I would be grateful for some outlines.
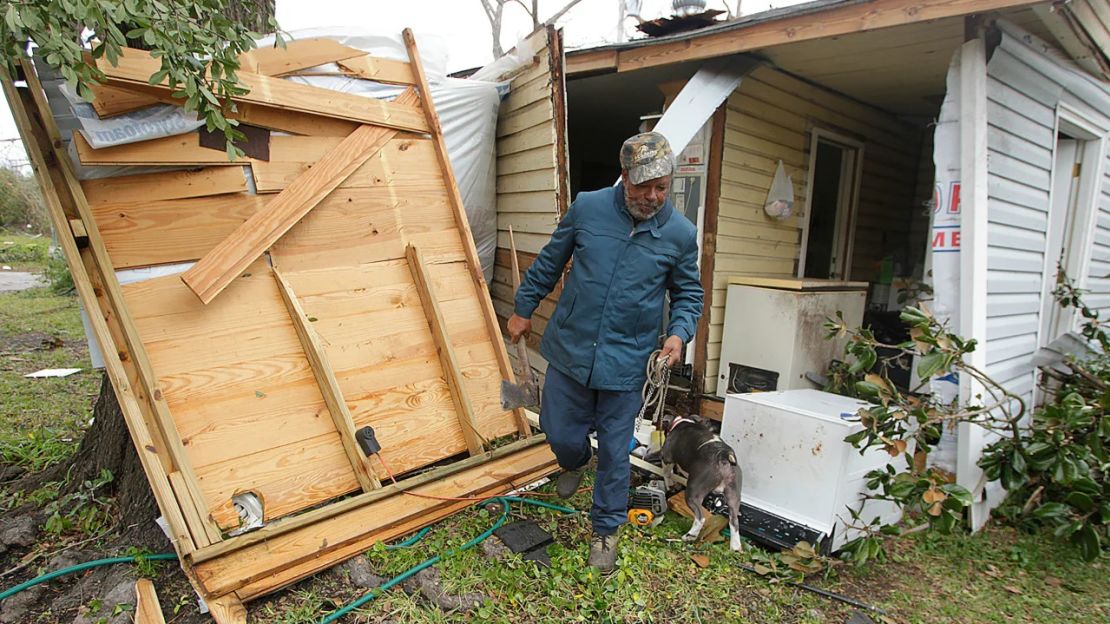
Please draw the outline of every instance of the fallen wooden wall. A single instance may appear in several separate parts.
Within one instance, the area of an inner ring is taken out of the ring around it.
[[[24,62],[25,89],[6,77],[3,84],[46,198],[56,230],[140,457],[187,573],[221,622],[240,622],[246,615],[241,603],[298,580],[384,540],[430,523],[470,503],[409,497],[406,488],[448,498],[497,494],[554,470],[553,456],[532,434],[523,411],[500,408],[499,384],[513,375],[453,176],[414,41],[406,31],[410,63],[374,58],[322,39],[294,42],[284,49],[251,52],[239,77],[256,89],[239,99],[240,119],[297,135],[269,137],[269,159],[245,158],[231,164],[223,151],[201,147],[193,134],[95,150],[78,135],[73,138],[82,164],[192,166],[192,170],[78,181],[33,67]],[[104,66],[109,96],[96,109],[104,116],[168,100],[168,87],[145,84],[157,61],[129,49],[118,67]],[[274,76],[336,60],[344,73],[410,85],[408,91],[390,103],[282,81]],[[263,502],[267,527],[233,537],[227,533],[240,524],[231,497],[249,491]],[[196,261],[186,272],[120,286],[116,270]],[[403,479],[399,486],[355,444],[355,430],[372,425],[392,472]],[[435,464],[435,471],[406,479],[406,474]]]

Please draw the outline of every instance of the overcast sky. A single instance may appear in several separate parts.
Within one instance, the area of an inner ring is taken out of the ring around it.
[[[449,51],[448,71],[454,71],[483,65],[492,59],[490,26],[479,0],[277,0],[277,18],[283,29],[291,31],[304,28],[351,25],[364,29],[398,32],[408,26],[422,34],[436,35],[443,38]],[[563,28],[567,49],[596,46],[617,41],[620,0],[582,0],[559,20],[558,25]],[[504,10],[501,41],[504,49],[510,49],[514,43],[531,32],[533,23],[518,3],[509,0]],[[741,0],[743,14],[752,14],[772,8],[799,4],[805,0]],[[642,16],[646,20],[671,14],[671,0],[642,0]],[[26,157],[19,142],[0,141],[0,162],[23,162]],[[19,137],[5,102],[0,97],[0,139]],[[543,21],[566,4],[565,0],[539,0],[540,14]],[[708,0],[709,8],[723,9],[726,1],[735,12],[737,0]],[[629,27],[627,33],[637,32]]]

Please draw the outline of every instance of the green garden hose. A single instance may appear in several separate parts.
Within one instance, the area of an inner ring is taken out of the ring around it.
[[[434,556],[396,576],[358,599],[323,618],[319,624],[328,624],[337,620],[366,603],[376,598],[389,589],[413,576],[421,571],[434,565],[443,559],[473,547],[485,540],[504,524],[508,517],[511,502],[518,502],[555,510],[565,513],[577,513],[576,510],[533,499],[507,496],[490,498],[482,503],[499,503],[503,509],[501,515],[495,523],[483,533],[459,547],[444,553]]]
[[[145,560],[177,560],[177,555],[173,553],[158,553],[158,554],[118,557],[95,560],[79,564],[58,570],[35,578],[10,588],[0,593],[0,601],[38,584],[72,573],[92,568],[121,563],[139,563]]]

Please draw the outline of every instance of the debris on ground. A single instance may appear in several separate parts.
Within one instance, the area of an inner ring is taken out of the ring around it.
[[[450,595],[442,587],[439,569],[433,567],[422,570],[410,579],[402,583],[402,588],[411,595],[418,593],[441,610],[448,611],[469,612],[479,606],[489,598],[479,592],[472,592],[460,595]]]
[[[45,590],[41,585],[30,588],[12,596],[0,603],[0,624],[15,624],[27,621],[30,608],[38,605]]]
[[[359,587],[369,589],[378,587],[384,583],[387,579],[374,573],[369,561],[363,556],[356,556],[332,568],[333,572],[346,578],[351,583]]]

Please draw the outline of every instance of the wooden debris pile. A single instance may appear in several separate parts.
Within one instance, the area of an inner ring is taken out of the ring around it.
[[[377,58],[328,40],[305,40],[245,54],[239,80],[251,90],[236,100],[236,119],[260,130],[251,135],[266,148],[232,163],[221,147],[210,149],[198,132],[95,150],[79,133],[71,137],[82,165],[135,165],[167,167],[165,172],[79,181],[64,151],[64,142],[31,64],[23,63],[25,88],[5,79],[4,86],[130,431],[185,570],[219,622],[245,621],[244,603],[468,506],[445,498],[496,495],[553,471],[555,458],[531,431],[524,413],[500,408],[499,384],[513,375],[471,237],[413,37],[405,31],[409,62]],[[147,84],[160,63],[144,52],[128,49],[117,66],[101,63],[108,82],[98,87],[95,109],[104,117],[174,100],[167,86]],[[280,77],[333,61],[348,75],[407,87],[394,101],[377,100],[289,82]],[[121,269],[195,262],[186,271],[122,286],[116,275]],[[232,497],[249,494],[262,504],[264,527],[233,536],[241,521]],[[371,425],[397,482],[358,446],[354,432]],[[409,497],[406,490],[439,498]]]

